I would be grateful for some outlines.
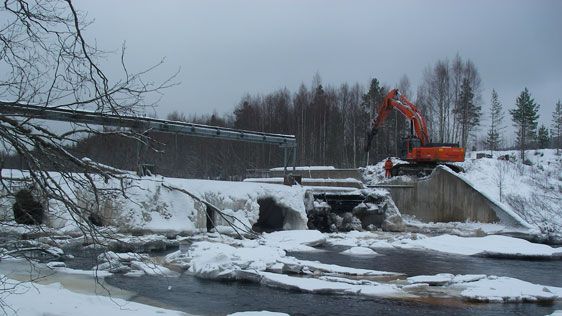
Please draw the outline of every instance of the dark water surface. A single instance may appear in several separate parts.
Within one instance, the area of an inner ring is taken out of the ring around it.
[[[106,279],[109,284],[121,288],[138,292],[136,300],[142,302],[146,297],[153,302],[162,303],[165,307],[201,315],[224,315],[238,311],[263,310],[283,312],[293,315],[430,315],[545,315],[562,308],[562,304],[550,306],[542,306],[534,304],[464,304],[457,301],[444,305],[394,299],[366,298],[355,296],[325,295],[302,293],[265,287],[253,283],[231,282],[221,282],[199,279],[186,275],[176,278],[167,278],[150,276],[136,277],[114,276]],[[171,290],[167,290],[168,286],[172,286]]]
[[[165,307],[201,315],[224,315],[238,311],[261,310],[284,312],[293,315],[472,315],[545,315],[562,308],[562,303],[557,302],[553,305],[541,305],[528,303],[510,304],[469,304],[454,300],[430,299],[421,301],[375,298],[367,298],[355,296],[327,295],[302,293],[265,287],[254,283],[236,282],[222,282],[198,279],[187,274],[177,278],[157,277],[153,276],[129,277],[116,275],[105,279],[111,285],[138,293],[136,301],[158,303]],[[372,257],[361,257],[341,255],[336,247],[325,252],[311,253],[291,253],[298,258],[355,267],[406,273],[410,276],[424,274],[448,273],[461,274],[490,274],[515,277],[531,282],[551,285],[562,286],[562,261],[535,261],[496,259],[451,255],[433,252],[389,249],[377,251],[383,255]]]
[[[301,259],[321,261],[320,262],[367,269],[405,273],[409,276],[443,273],[462,274],[483,274],[512,277],[538,284],[562,287],[562,260],[523,260],[488,258],[480,257],[456,255],[430,251],[398,249],[379,249],[375,251],[381,255],[374,256],[352,256],[340,254],[345,247],[329,248],[322,252],[289,253],[290,255]]]

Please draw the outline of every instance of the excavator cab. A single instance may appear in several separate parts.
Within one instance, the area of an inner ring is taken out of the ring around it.
[[[412,135],[408,135],[410,136],[404,137],[402,139],[402,145],[400,148],[400,158],[403,159],[407,159],[408,154],[411,153],[414,148],[422,147],[420,139]]]

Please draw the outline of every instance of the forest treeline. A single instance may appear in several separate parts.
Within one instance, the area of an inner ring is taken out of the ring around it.
[[[481,124],[483,113],[482,81],[476,66],[471,60],[463,60],[458,54],[451,60],[440,60],[425,70],[420,84],[414,94],[408,76],[403,76],[397,85],[383,84],[375,77],[366,85],[345,83],[338,86],[324,85],[319,75],[315,75],[310,85],[302,84],[295,92],[284,88],[269,93],[256,95],[244,95],[231,113],[220,115],[216,113],[198,116],[182,112],[174,112],[167,115],[167,119],[256,131],[295,135],[298,143],[297,166],[330,165],[342,168],[352,168],[367,165],[367,156],[372,163],[390,156],[399,156],[403,147],[402,140],[409,132],[409,123],[394,110],[374,139],[368,157],[363,150],[367,132],[379,106],[389,89],[395,88],[416,104],[426,119],[432,142],[458,143],[467,149],[474,145],[474,135]],[[154,165],[155,172],[166,176],[223,179],[238,179],[244,177],[247,169],[264,169],[283,165],[283,151],[275,146],[209,139],[149,131],[150,146],[142,146],[135,140],[120,136],[112,129],[105,129],[107,133],[82,139],[70,148],[72,152],[118,168],[136,170],[139,164]],[[491,98],[490,127],[485,143],[487,148],[498,149],[504,146],[502,131],[507,123],[503,121],[505,112],[494,90]],[[538,142],[537,126],[526,124],[522,133],[523,145],[528,147]],[[25,167],[25,163],[15,156],[4,161],[5,167]],[[534,111],[536,117],[528,118],[536,122],[538,105],[528,104]],[[560,129],[558,124],[558,142]]]

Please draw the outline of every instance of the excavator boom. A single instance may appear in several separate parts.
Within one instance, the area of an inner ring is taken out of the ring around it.
[[[385,97],[379,109],[375,118],[372,123],[372,129],[368,136],[368,140],[366,143],[365,151],[368,151],[372,142],[372,138],[376,135],[379,129],[393,109],[396,110],[409,120],[412,125],[413,133],[420,141],[421,145],[424,145],[430,142],[426,122],[421,113],[414,104],[409,101],[405,96],[401,95],[398,89],[392,89]]]
[[[365,151],[369,150],[373,139],[384,122],[392,111],[396,110],[411,122],[411,134],[406,140],[406,160],[426,166],[434,164],[452,162],[460,162],[464,161],[464,148],[459,148],[457,144],[431,144],[425,119],[417,107],[404,96],[400,94],[399,89],[393,89],[387,94],[378,110],[377,115],[373,121],[371,130],[367,137],[367,141],[365,145]]]

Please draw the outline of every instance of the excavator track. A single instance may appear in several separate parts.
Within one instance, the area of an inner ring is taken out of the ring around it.
[[[441,165],[449,167],[452,170],[457,173],[464,172],[464,169],[461,167],[453,164],[445,163],[407,163],[403,164],[398,164],[392,167],[391,172],[391,176],[404,176],[402,175],[417,177],[419,178],[429,176],[438,165]]]

